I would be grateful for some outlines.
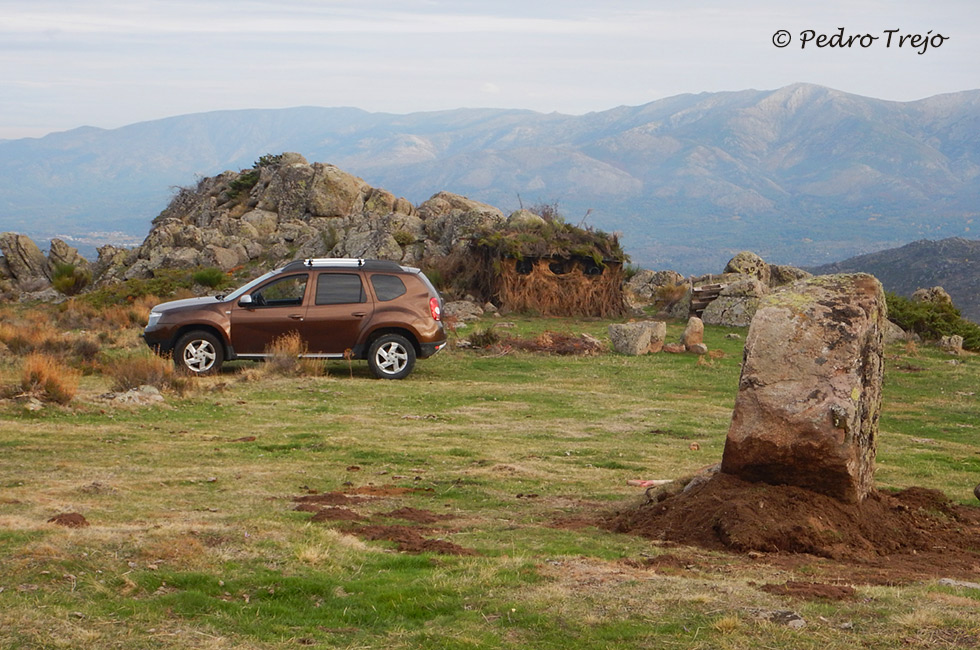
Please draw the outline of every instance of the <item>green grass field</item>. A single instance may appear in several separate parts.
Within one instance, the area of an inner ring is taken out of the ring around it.
[[[335,363],[323,377],[272,377],[233,362],[219,377],[197,379],[183,396],[166,392],[162,406],[125,406],[99,398],[110,389],[102,374],[84,375],[73,403],[30,411],[13,398],[0,402],[0,648],[704,648],[971,648],[980,646],[980,590],[927,580],[895,585],[854,584],[855,597],[842,600],[801,599],[769,593],[760,586],[804,580],[822,564],[815,558],[738,557],[612,533],[587,523],[598,513],[638,503],[644,494],[626,480],[682,477],[720,460],[739,377],[742,340],[725,338],[731,330],[707,327],[706,344],[725,355],[706,364],[689,355],[562,357],[544,354],[450,350],[419,363],[409,380],[390,382],[371,380],[364,364]],[[953,358],[923,347],[919,351],[888,347],[876,482],[883,490],[914,485],[943,490],[955,503],[976,504],[972,489],[980,480],[980,356]],[[604,337],[608,322],[518,318],[507,332],[529,337],[546,329]],[[351,497],[320,523],[296,508],[298,496],[338,492]],[[792,610],[807,621],[801,630],[769,621],[772,612]],[[82,514],[90,526],[72,529],[48,521],[68,511]],[[18,382],[17,360],[7,356],[0,377],[6,386]],[[672,323],[667,336],[677,338],[683,326]]]

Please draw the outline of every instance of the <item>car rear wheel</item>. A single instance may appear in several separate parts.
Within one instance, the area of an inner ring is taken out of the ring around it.
[[[178,369],[184,370],[197,375],[205,375],[215,373],[220,370],[223,360],[223,348],[217,337],[207,331],[193,331],[186,334],[179,339],[174,349],[174,362]]]
[[[414,346],[403,336],[396,334],[386,334],[375,340],[370,347],[368,357],[369,366],[375,377],[382,379],[402,379],[410,374],[414,366],[416,358],[416,352]]]

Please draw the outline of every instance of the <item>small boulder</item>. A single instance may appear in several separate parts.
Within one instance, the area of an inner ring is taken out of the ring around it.
[[[735,273],[753,276],[766,285],[770,284],[771,272],[770,267],[761,257],[754,253],[749,251],[744,251],[739,253],[729,261],[724,270],[724,273]]]
[[[942,336],[939,342],[940,349],[945,352],[956,355],[962,354],[963,350],[964,338],[959,335]]]
[[[666,335],[666,323],[657,321],[640,321],[630,323],[609,325],[608,331],[613,348],[616,352],[632,356],[636,356],[658,351],[663,346],[663,342]]]
[[[681,342],[688,350],[691,346],[703,344],[704,326],[703,320],[692,315],[689,319],[681,338]]]
[[[444,311],[447,316],[455,317],[458,321],[465,322],[478,320],[484,315],[484,311],[480,306],[473,302],[466,300],[448,302],[444,306]]]
[[[796,267],[785,265],[770,265],[770,276],[769,287],[776,287],[786,285],[801,279],[812,277],[812,274],[802,269]]]
[[[708,347],[703,343],[694,344],[685,346],[688,353],[695,354],[701,356],[708,354]]]
[[[513,228],[537,228],[547,224],[544,218],[528,210],[521,209],[511,213],[507,219],[507,225]]]

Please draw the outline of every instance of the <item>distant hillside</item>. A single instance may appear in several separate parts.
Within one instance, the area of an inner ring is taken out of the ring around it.
[[[980,324],[980,240],[970,240],[959,238],[951,238],[938,241],[920,240],[902,247],[856,257],[837,263],[821,266],[811,270],[817,273],[832,273],[861,271],[871,273],[879,278],[887,290],[908,297],[917,289],[941,286],[948,292],[964,317]]]
[[[172,186],[192,186],[199,177],[250,167],[262,154],[296,151],[310,159],[332,163],[417,204],[444,189],[511,211],[523,204],[557,203],[569,221],[621,233],[628,251],[639,265],[694,273],[718,270],[736,251],[749,249],[776,263],[815,265],[923,238],[963,236],[980,206],[980,91],[969,91],[904,103],[876,100],[801,83],[774,91],[746,91],[676,96],[645,105],[574,116],[515,110],[466,109],[405,115],[375,114],[348,108],[305,108],[214,112],[170,118],[109,130],[82,128],[41,138],[0,141],[0,229],[23,232],[40,241],[54,235],[100,239],[93,231],[120,231],[140,241],[173,194]]]

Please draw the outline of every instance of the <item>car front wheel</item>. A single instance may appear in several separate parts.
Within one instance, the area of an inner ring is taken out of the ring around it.
[[[174,363],[178,368],[197,375],[206,375],[219,371],[223,361],[223,348],[219,340],[213,334],[203,331],[194,331],[186,334],[179,339],[174,349]]]
[[[410,374],[414,366],[416,358],[416,352],[414,346],[403,336],[396,334],[386,334],[375,340],[370,347],[368,357],[369,366],[375,377],[382,379],[402,379]]]

